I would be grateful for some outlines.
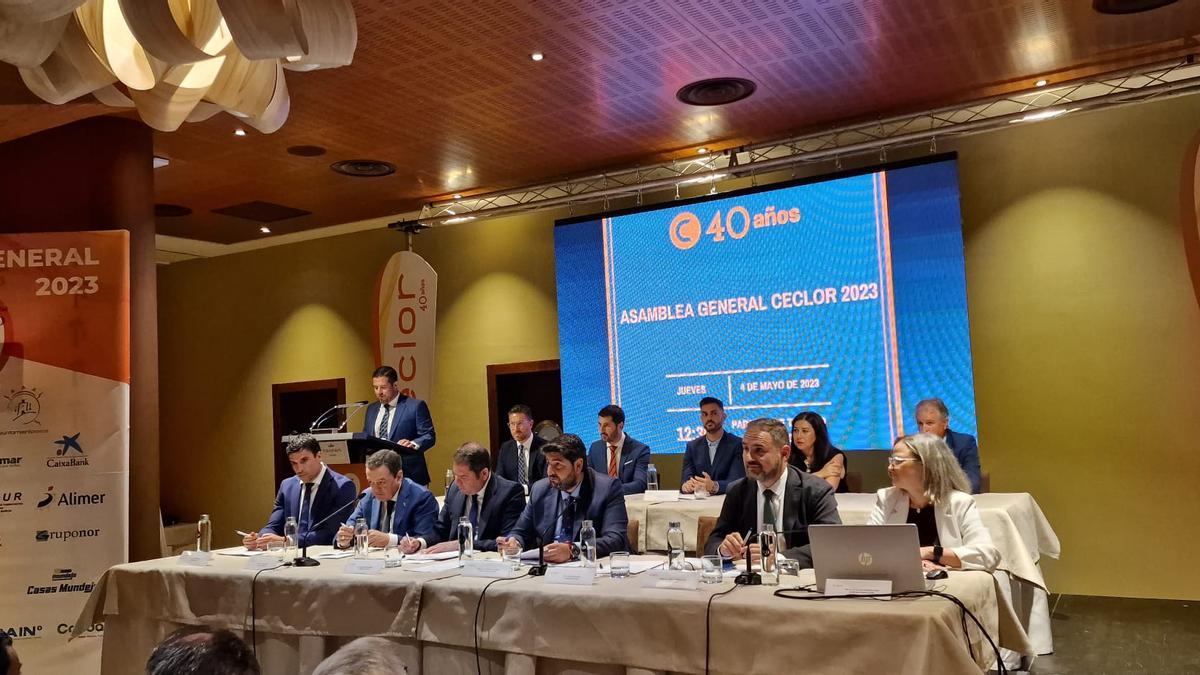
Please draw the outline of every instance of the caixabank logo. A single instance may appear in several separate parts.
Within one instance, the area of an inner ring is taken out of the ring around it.
[[[27,590],[27,595],[39,595],[73,593],[91,593],[95,586],[95,582],[75,582],[77,575],[71,568],[57,568],[50,574],[50,585],[28,585]]]
[[[80,442],[81,431],[69,436],[63,435],[60,440],[53,441],[54,445],[58,446],[51,457],[46,460],[46,467],[51,468],[60,468],[88,466],[88,458]]]

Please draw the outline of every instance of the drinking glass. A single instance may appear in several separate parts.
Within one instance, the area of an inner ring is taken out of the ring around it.
[[[384,551],[385,568],[397,568],[401,567],[403,555],[402,551],[398,545],[393,545],[389,542]]]
[[[288,547],[288,542],[285,540],[272,540],[267,545],[267,554],[283,559],[287,557]]]
[[[630,573],[630,553],[621,551],[611,553],[609,557],[611,576],[617,579],[626,578]]]
[[[720,555],[706,555],[701,558],[702,566],[702,575],[701,579],[703,583],[710,584],[721,583],[723,580],[723,561]]]
[[[521,562],[520,557],[522,550],[520,543],[514,539],[509,539],[501,551],[503,559],[510,564],[511,568],[516,571],[521,569]]]

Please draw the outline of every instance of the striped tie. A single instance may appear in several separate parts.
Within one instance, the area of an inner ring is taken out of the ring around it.
[[[524,450],[524,443],[518,443],[517,448],[518,476],[520,484],[524,486],[528,486],[528,468]]]
[[[618,459],[619,455],[617,446],[613,444],[609,444],[610,456],[608,466],[608,475],[615,478],[618,474]]]
[[[386,404],[382,407],[384,408],[383,413],[380,418],[380,425],[378,437],[386,439],[388,436],[391,407]]]

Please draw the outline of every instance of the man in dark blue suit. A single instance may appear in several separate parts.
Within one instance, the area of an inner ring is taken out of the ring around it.
[[[438,508],[436,500],[430,491],[404,476],[401,456],[393,450],[385,449],[373,453],[366,460],[366,476],[370,486],[354,511],[338,530],[335,545],[341,548],[347,548],[352,541],[355,521],[359,518],[365,518],[368,529],[368,546],[376,548],[383,548],[390,545],[397,545],[406,553],[414,553],[424,547],[438,542],[436,527]]]
[[[508,412],[508,425],[512,438],[501,445],[496,465],[496,474],[506,479],[519,483],[527,495],[530,485],[546,476],[545,459],[539,449],[546,441],[533,433],[533,411],[525,404],[516,404]]]
[[[525,507],[525,494],[521,485],[490,472],[491,455],[487,449],[475,442],[467,442],[458,448],[452,460],[453,484],[449,490],[442,508],[437,533],[441,543],[430,547],[429,553],[457,550],[461,517],[467,517],[473,528],[473,548],[477,551],[496,551],[496,538],[506,534],[514,528]]]
[[[497,545],[501,547],[511,539],[517,540],[523,548],[529,548],[546,539],[552,542],[544,546],[544,560],[551,563],[567,562],[579,557],[578,539],[583,520],[591,520],[597,535],[597,557],[603,557],[614,551],[628,550],[628,517],[619,481],[587,467],[582,439],[568,432],[545,444],[541,449],[547,460],[547,478],[537,481],[532,488],[530,499],[515,527],[508,535],[497,540]]]
[[[647,470],[650,462],[651,454],[649,446],[634,439],[624,433],[625,415],[621,407],[614,405],[607,405],[599,411],[598,428],[601,439],[593,443],[588,453],[588,464],[592,469],[619,480],[622,486],[622,494],[639,494],[647,491]]]
[[[684,456],[681,483],[681,492],[694,494],[699,488],[712,495],[724,494],[730,482],[746,476],[742,456],[742,438],[723,430],[723,426],[726,416],[722,401],[713,397],[704,397],[699,404],[701,422],[706,433],[686,444]]]
[[[332,544],[341,518],[333,513],[338,509],[346,513],[350,511],[356,490],[352,481],[327,467],[320,459],[320,445],[312,435],[302,434],[294,437],[287,447],[286,452],[295,475],[281,482],[269,521],[259,532],[252,532],[244,537],[243,542],[247,549],[265,549],[271,541],[282,541],[287,517],[295,517],[298,525],[298,543],[300,547]],[[311,528],[318,523],[323,523],[316,529]]]
[[[368,406],[363,432],[394,442],[415,452],[405,452],[402,456],[404,472],[407,478],[422,486],[429,486],[430,480],[424,453],[435,445],[435,429],[427,404],[422,400],[406,396],[397,385],[398,373],[391,366],[381,366],[372,373],[372,384],[378,401]]]
[[[919,401],[914,414],[920,433],[931,433],[944,439],[954,454],[970,483],[972,493],[979,493],[981,478],[981,468],[978,445],[974,437],[968,434],[955,432],[949,429],[949,410],[940,398],[931,398]]]

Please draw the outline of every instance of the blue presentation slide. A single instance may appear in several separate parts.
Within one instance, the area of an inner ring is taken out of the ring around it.
[[[658,453],[682,452],[685,443],[703,433],[698,414],[698,401],[707,395],[722,399],[735,434],[756,417],[790,420],[798,411],[816,411],[827,420],[833,444],[845,449],[890,448],[895,437],[916,431],[912,408],[920,398],[941,397],[951,409],[953,429],[975,434],[975,413],[956,162],[943,160],[670,205],[649,210],[559,223],[555,231],[560,349],[565,429],[590,441],[596,438],[597,411],[612,402],[626,410],[626,431]]]

